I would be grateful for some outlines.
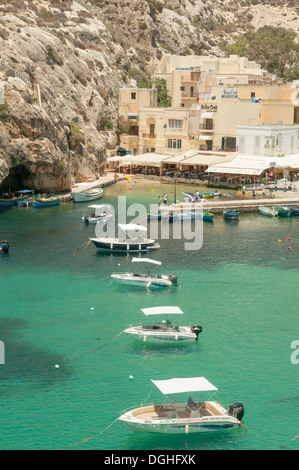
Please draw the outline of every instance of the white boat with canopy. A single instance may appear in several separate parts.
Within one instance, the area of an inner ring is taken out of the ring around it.
[[[150,268],[147,273],[115,273],[110,276],[114,279],[122,284],[134,286],[149,287],[153,288],[177,286],[177,277],[175,274],[167,275],[153,274]],[[133,264],[140,264],[144,265],[161,266],[162,262],[146,258],[133,258],[132,261]]]
[[[182,310],[176,306],[163,306],[161,307],[157,307],[142,309],[141,310],[146,317],[154,317],[153,324],[136,326],[131,326],[124,331],[126,334],[139,341],[150,343],[173,344],[177,344],[188,343],[196,341],[200,332],[202,331],[202,327],[200,325],[186,326],[178,326],[170,319],[183,314]]]
[[[103,251],[118,252],[118,253],[125,252],[143,252],[159,248],[160,246],[155,240],[146,238],[145,236],[147,231],[146,227],[136,224],[118,224],[118,226],[126,235],[128,231],[129,232],[134,233],[132,238],[125,237],[113,238],[106,237],[96,238],[89,238],[99,250]]]
[[[87,206],[92,209],[93,209],[90,216],[83,215],[82,220],[86,225],[91,224],[95,224],[98,222],[102,222],[106,221],[114,216],[112,212],[111,213],[112,206],[108,204],[104,205],[104,204],[99,205],[95,204],[93,205]]]
[[[211,392],[216,393],[217,388],[203,377],[193,377],[191,378],[175,378],[167,380],[152,380],[152,383],[160,390],[163,395],[184,394],[188,394],[189,398],[183,402],[178,402],[172,398],[169,403],[165,403],[158,405],[143,406],[124,413],[118,419],[130,427],[133,431],[142,432],[176,434],[182,434],[206,432],[220,431],[237,428],[241,425],[241,421],[244,414],[244,406],[240,403],[232,403],[227,410],[220,404],[215,401],[194,401],[190,394],[198,393]]]

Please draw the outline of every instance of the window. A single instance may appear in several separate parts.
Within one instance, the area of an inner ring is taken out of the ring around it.
[[[181,86],[180,89],[180,91],[185,91],[185,87],[183,86]]]
[[[176,120],[170,119],[169,122],[169,128],[174,129],[182,129],[182,120]]]
[[[173,149],[181,149],[182,147],[182,143],[181,139],[168,139],[168,148]]]
[[[136,92],[132,92],[131,95],[131,99],[134,100],[136,99]]]

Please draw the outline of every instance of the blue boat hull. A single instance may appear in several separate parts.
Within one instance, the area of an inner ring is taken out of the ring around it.
[[[224,211],[224,218],[230,220],[237,220],[239,216],[239,212],[237,211],[233,211],[227,210],[229,211]]]

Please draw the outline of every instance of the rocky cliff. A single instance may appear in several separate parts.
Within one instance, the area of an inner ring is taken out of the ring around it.
[[[64,0],[36,1],[15,0],[5,1],[0,1],[0,84],[4,85],[4,94],[0,108],[0,190],[21,189],[25,186],[48,192],[59,192],[69,190],[73,181],[81,181],[90,176],[98,176],[103,169],[106,151],[117,146],[119,134],[117,120],[118,88],[134,84],[137,70],[139,79],[149,79],[152,64],[166,53],[186,54],[223,55],[224,46],[237,34],[247,29],[253,29],[267,23],[267,17],[272,13],[272,20],[284,21],[297,32],[298,24],[296,9],[298,2],[263,1],[199,0]]]

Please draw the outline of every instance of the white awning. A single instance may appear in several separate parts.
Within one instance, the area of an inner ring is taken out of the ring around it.
[[[108,162],[113,161],[111,162],[115,161],[118,161],[122,159],[122,157],[120,156],[115,156],[107,158],[107,159]]]
[[[233,174],[244,175],[259,176],[262,172],[271,167],[269,158],[263,157],[253,157],[243,155],[239,155],[229,162],[224,163],[218,166],[217,164],[209,167],[206,171],[209,173]]]
[[[210,112],[206,112],[206,113],[201,114],[201,118],[208,119],[214,119],[214,113]]]
[[[136,230],[143,231],[147,231],[147,228],[143,226],[135,224],[118,224],[118,225],[121,229],[125,231]]]
[[[209,140],[213,140],[213,136],[211,135],[200,135],[199,138],[199,140],[207,140],[205,141]]]
[[[167,307],[161,306],[163,307],[157,307],[142,309],[140,310],[147,316],[163,314],[162,315],[178,314],[182,315],[183,313],[179,307],[165,306]]]
[[[196,377],[192,378],[175,378],[167,380],[151,380],[164,395],[178,393],[196,392],[213,391],[217,391],[217,388],[213,385],[206,379],[203,377]]]
[[[134,258],[133,257],[132,262],[142,262],[140,263],[144,262],[154,264],[159,265],[163,264],[159,261],[154,260],[147,258]]]

